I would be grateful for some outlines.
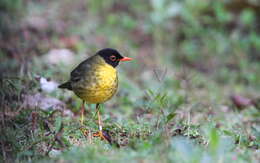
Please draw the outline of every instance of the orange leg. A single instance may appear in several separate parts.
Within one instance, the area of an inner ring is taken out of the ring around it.
[[[103,134],[102,129],[102,125],[100,113],[99,108],[99,104],[96,104],[96,108],[98,116],[98,120],[99,130],[98,134],[95,136],[98,136],[102,139],[106,139]]]
[[[84,104],[85,106],[85,101],[82,102],[81,111],[81,122],[82,126],[84,122],[84,112],[85,108]]]
[[[92,135],[91,130],[87,130],[84,126],[83,128],[84,121],[84,117],[85,107],[85,101],[82,102],[81,111],[81,120],[80,120],[82,127],[80,129],[85,137],[87,137],[87,138],[89,141],[89,143],[92,143]]]

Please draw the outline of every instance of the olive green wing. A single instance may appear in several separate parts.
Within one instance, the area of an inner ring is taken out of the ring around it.
[[[84,61],[80,64],[71,72],[71,76],[70,81],[73,82],[77,82],[83,79],[84,75],[85,75],[88,68],[89,63],[85,61],[87,61],[88,60]]]
[[[83,80],[91,74],[89,74],[91,70],[91,69],[93,66],[94,57],[91,57],[82,62],[71,72],[71,76],[70,81],[74,83]]]

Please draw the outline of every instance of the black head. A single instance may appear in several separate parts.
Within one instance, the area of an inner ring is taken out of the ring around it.
[[[122,60],[124,58],[117,50],[109,48],[104,48],[106,49],[103,49],[97,52],[97,54],[103,58],[106,62],[107,63],[114,67],[115,67],[119,64],[120,60]]]

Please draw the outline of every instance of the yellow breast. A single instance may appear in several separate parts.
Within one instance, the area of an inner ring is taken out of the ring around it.
[[[77,95],[82,99],[88,103],[92,103],[94,104],[98,103],[102,103],[108,100],[116,93],[118,86],[118,80],[117,73],[116,69],[109,65],[105,63],[101,63],[93,65],[91,73],[91,76],[89,76],[85,77],[85,81],[82,84],[81,90],[77,91],[74,91],[76,95]]]

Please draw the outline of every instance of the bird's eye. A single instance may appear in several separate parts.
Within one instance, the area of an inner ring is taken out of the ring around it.
[[[113,54],[111,57],[110,55],[110,60],[113,61],[117,60],[116,59],[116,58]]]

